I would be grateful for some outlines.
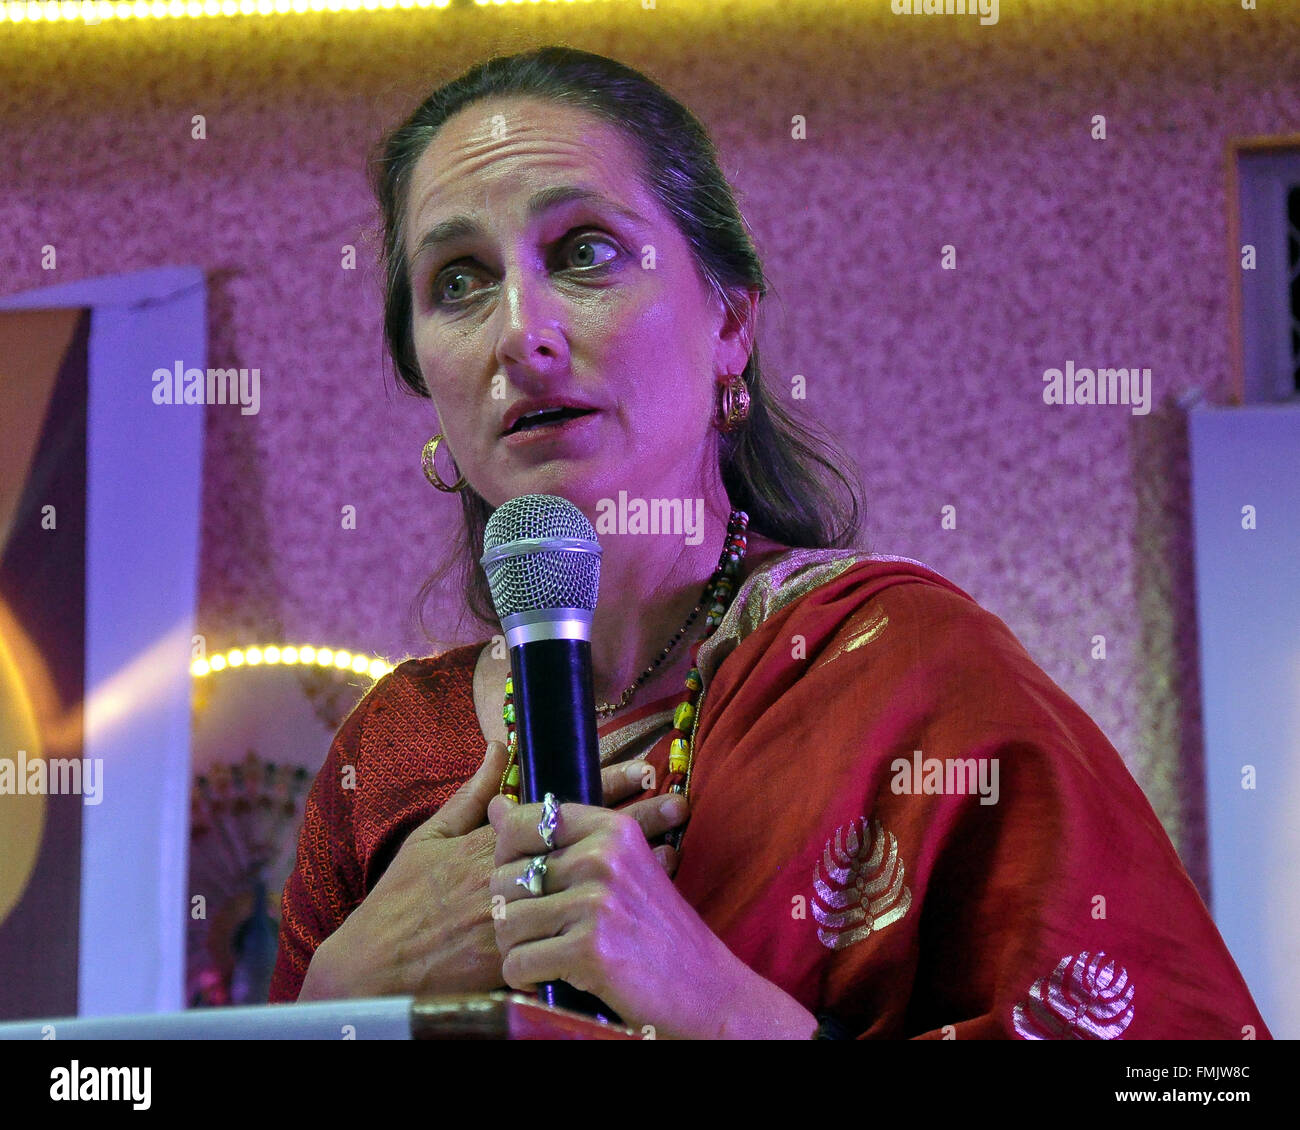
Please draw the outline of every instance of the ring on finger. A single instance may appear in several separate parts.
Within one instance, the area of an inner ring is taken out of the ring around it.
[[[544,795],[542,816],[537,827],[539,835],[548,850],[552,850],[556,847],[554,837],[559,819],[559,805],[554,794],[549,792]]]
[[[531,896],[540,896],[544,894],[544,879],[547,873],[548,867],[545,855],[539,855],[532,858],[521,875],[515,878],[515,884],[524,887]]]

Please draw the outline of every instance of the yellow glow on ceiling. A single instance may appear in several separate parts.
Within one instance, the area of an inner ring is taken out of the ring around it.
[[[0,21],[17,23],[66,22],[102,23],[120,20],[209,18],[398,10],[447,9],[453,0],[115,0],[5,0],[0,5]],[[594,3],[602,0],[473,0],[475,7],[493,7],[548,4]]]

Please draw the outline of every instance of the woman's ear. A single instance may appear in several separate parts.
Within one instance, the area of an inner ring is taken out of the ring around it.
[[[725,366],[717,370],[719,379],[728,374],[741,374],[748,364],[756,337],[758,309],[760,295],[757,290],[746,288],[732,288],[722,293],[718,299],[723,319],[718,338],[718,365]]]

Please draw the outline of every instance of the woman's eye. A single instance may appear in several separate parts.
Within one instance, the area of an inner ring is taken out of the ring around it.
[[[572,239],[567,245],[571,257],[575,268],[581,270],[594,271],[606,265],[618,255],[619,248],[612,240],[593,234]],[[446,268],[435,277],[433,298],[436,305],[445,305],[458,303],[468,296],[468,292],[463,289],[453,294],[448,293],[448,288],[459,280],[472,280],[474,273],[469,267],[456,265]],[[613,250],[613,254],[600,261],[594,261],[595,252],[578,253],[578,249],[594,247],[601,244]]]
[[[597,236],[582,236],[575,240],[570,246],[576,248],[601,244],[613,249],[617,255],[617,246],[610,240]],[[607,259],[599,263],[583,263],[579,266],[587,267],[602,266],[611,260]]]
[[[464,297],[464,294],[449,295],[446,293],[447,285],[457,279],[468,278],[470,273],[463,267],[450,268],[440,274],[435,282],[434,291],[435,303],[440,305],[446,302],[454,302]]]

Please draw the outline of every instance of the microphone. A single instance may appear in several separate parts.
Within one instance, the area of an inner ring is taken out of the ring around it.
[[[591,523],[574,504],[556,495],[530,494],[513,498],[494,511],[486,523],[482,564],[510,652],[516,721],[517,751],[523,803],[539,803],[548,791],[561,803],[603,805],[590,644],[591,624],[598,597],[601,550]],[[595,996],[558,981],[541,984],[538,994],[545,1004],[587,1013],[609,1022],[620,1022],[616,1014]]]

